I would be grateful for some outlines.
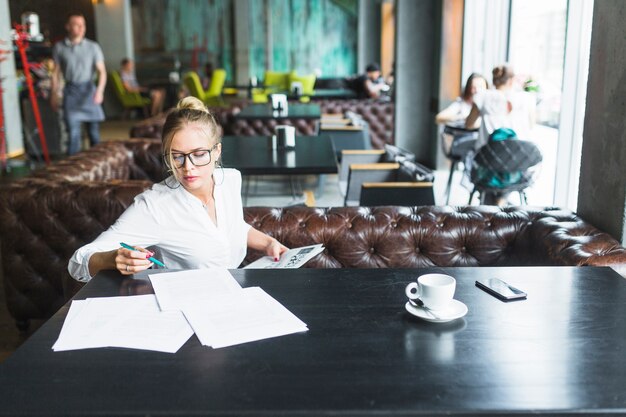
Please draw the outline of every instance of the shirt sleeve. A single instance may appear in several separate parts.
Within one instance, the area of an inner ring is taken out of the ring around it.
[[[472,98],[473,102],[481,113],[483,109],[485,100],[486,92],[477,92]]]
[[[102,233],[92,242],[78,249],[73,255],[68,264],[68,270],[71,276],[77,281],[86,282],[92,278],[89,272],[89,260],[94,253],[99,252],[109,251],[120,247],[120,242],[124,242],[134,246],[146,247],[160,243],[158,218],[153,210],[158,209],[158,204],[153,204],[144,197],[145,193],[137,197],[134,202],[109,229]]]
[[[104,56],[101,48],[99,44],[95,42],[94,43],[94,51],[95,63],[104,63]]]

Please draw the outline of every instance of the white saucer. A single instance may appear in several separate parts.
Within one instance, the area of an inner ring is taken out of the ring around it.
[[[433,313],[429,310],[413,305],[409,300],[405,305],[405,309],[411,314],[422,319],[430,322],[441,323],[448,322],[462,317],[466,315],[468,311],[468,309],[466,305],[460,301],[453,299],[448,308],[444,310]]]

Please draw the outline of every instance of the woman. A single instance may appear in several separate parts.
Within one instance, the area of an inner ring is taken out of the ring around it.
[[[187,97],[180,101],[176,109],[169,114],[164,125],[162,137],[165,163],[172,175],[136,197],[134,202],[113,225],[93,242],[77,250],[70,260],[68,269],[72,277],[79,281],[88,281],[101,270],[116,269],[123,275],[129,275],[151,268],[152,262],[147,259],[154,254],[142,248],[156,244],[161,251],[162,262],[170,269],[185,269],[219,267],[237,268],[246,255],[246,246],[261,251],[277,260],[287,249],[275,239],[251,227],[244,222],[241,195],[241,174],[233,169],[217,169],[221,153],[220,128],[201,101],[193,97]],[[127,242],[137,250],[120,248],[120,242]]]
[[[469,128],[479,128],[479,137],[476,144],[476,149],[486,144],[492,132],[500,128],[512,129],[520,139],[528,139],[535,120],[535,102],[533,96],[523,91],[515,91],[514,86],[515,75],[512,66],[502,65],[493,69],[493,80],[494,90],[485,90],[475,95],[470,113],[467,118],[465,124]]]
[[[472,73],[467,80],[464,90],[463,95],[459,97],[446,108],[436,115],[436,123],[441,124],[445,124],[462,120],[465,120],[470,113],[473,103],[473,98],[476,93],[486,90],[488,87],[488,82],[483,76],[477,73]]]
[[[513,68],[507,65],[500,65],[492,70],[494,90],[486,90],[475,95],[471,111],[465,122],[467,128],[479,128],[479,134],[475,146],[476,151],[488,143],[491,134],[498,129],[498,134],[504,137],[497,139],[510,138],[529,139],[535,118],[535,101],[532,95],[521,90],[517,91],[514,88],[515,76]],[[483,200],[483,204],[505,205],[509,193],[488,193]],[[486,171],[483,175],[497,175]]]
[[[161,88],[151,89],[139,85],[136,76],[134,68],[134,62],[127,58],[121,60],[120,77],[125,89],[129,92],[134,92],[139,93],[143,96],[151,99],[151,116],[154,116],[163,111],[165,96],[165,90]]]

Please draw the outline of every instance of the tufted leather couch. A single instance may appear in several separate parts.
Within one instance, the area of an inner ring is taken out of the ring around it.
[[[372,147],[376,149],[382,149],[385,143],[394,144],[394,103],[371,100],[320,100],[314,102],[320,105],[322,113],[331,113],[342,114],[348,111],[356,112],[368,123]],[[224,130],[224,134],[231,135],[273,135],[277,122],[273,120],[257,120],[251,121],[238,119],[231,117],[240,111],[240,105],[229,108],[211,108]],[[129,137],[144,138],[161,138],[162,127],[165,121],[166,112],[140,122],[131,128]],[[316,135],[315,121],[303,119],[286,119],[280,123],[294,126],[298,135]]]
[[[550,208],[425,206],[419,207],[259,208],[244,208],[245,219],[251,225],[274,236],[291,248],[320,242],[325,245],[325,251],[305,266],[314,268],[337,268],[517,265],[609,265],[618,267],[626,265],[626,251],[615,239],[588,224],[571,212]],[[29,319],[50,317],[81,285],[70,278],[67,269],[68,260],[77,248],[91,241],[112,224],[132,202],[134,197],[164,176],[159,162],[160,140],[135,139],[121,142],[106,143],[67,159],[28,177],[3,185],[0,190],[0,238],[4,283],[8,308],[20,328],[26,327]],[[261,254],[251,251],[243,263],[257,259]]]

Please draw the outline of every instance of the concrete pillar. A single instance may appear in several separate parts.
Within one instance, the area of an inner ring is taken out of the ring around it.
[[[250,76],[250,61],[249,32],[249,0],[234,0],[234,32],[235,52],[234,56],[235,62],[235,84],[247,84]]]
[[[6,140],[6,149],[9,156],[17,155],[24,152],[21,117],[16,75],[14,55],[11,53],[1,55],[7,58],[0,63],[0,77],[3,91],[2,96],[3,103],[4,129]],[[0,49],[5,50],[13,50],[13,45],[10,36],[11,23],[8,0],[0,0]],[[19,21],[19,16],[11,18],[15,21]]]
[[[358,25],[357,29],[358,33],[357,50],[357,72],[362,73],[368,64],[374,62],[380,63],[381,33],[381,0],[359,0],[358,7]]]
[[[439,89],[439,63],[441,16],[442,3],[438,0],[397,0],[396,9],[396,84],[403,87],[396,90],[395,138],[397,145],[415,153],[419,161],[430,167],[435,167],[437,144],[437,130],[433,120],[437,110],[437,100]]]
[[[626,40],[623,23],[626,18],[626,3],[621,0],[603,0],[594,2],[594,10],[591,43],[590,68],[589,69],[578,200],[578,214],[583,218],[602,230],[608,232],[624,244],[626,243],[625,221],[626,217],[626,55]]]
[[[126,57],[134,60],[133,28],[131,15],[130,0],[107,0],[106,2],[94,4],[96,39],[102,48],[105,58],[105,63],[108,70],[119,68],[120,60]]]
[[[105,64],[108,71],[119,69],[121,60],[126,57],[134,60],[133,30],[131,13],[130,0],[108,0],[105,2],[94,4],[94,15],[96,34],[96,39],[103,51],[105,59]],[[117,116],[122,113],[122,107],[114,93],[112,88],[108,86],[105,92],[105,100],[103,104],[104,111],[108,118]]]

